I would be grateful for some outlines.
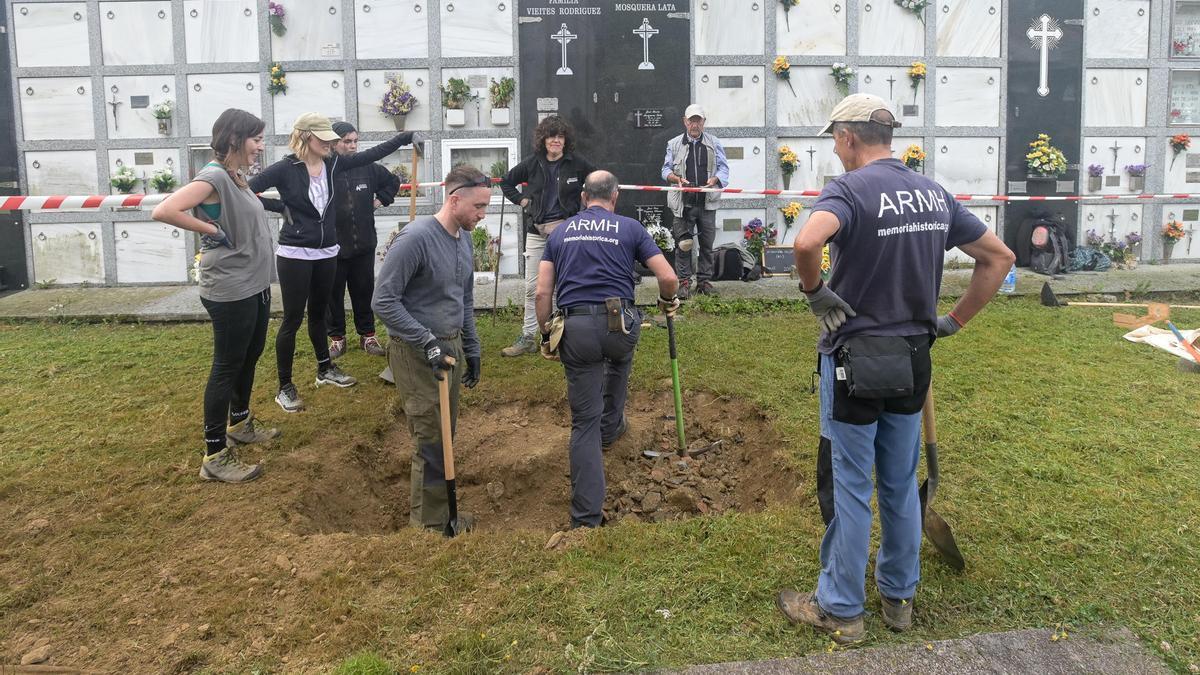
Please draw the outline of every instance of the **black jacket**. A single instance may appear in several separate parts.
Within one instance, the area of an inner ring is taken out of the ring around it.
[[[293,154],[289,154],[249,180],[249,185],[254,192],[260,193],[271,188],[277,188],[282,202],[284,221],[281,225],[278,244],[309,248],[325,248],[339,243],[332,209],[327,207],[323,213],[317,211],[308,197],[309,177],[305,164]],[[341,158],[335,152],[325,159],[327,180],[331,197],[340,172],[371,164],[390,154],[400,147],[413,143],[414,132],[403,132],[373,148]]]
[[[337,237],[340,248],[338,258],[346,259],[373,253],[377,243],[374,214],[376,198],[384,206],[389,206],[394,200],[401,186],[399,178],[377,162],[367,165],[340,172],[335,180],[333,196]]]
[[[545,155],[535,153],[512,168],[500,182],[504,196],[511,202],[519,205],[523,197],[531,200],[527,210],[530,217],[527,221],[526,231],[536,235],[537,231],[532,224],[545,222],[545,197],[543,193],[548,169]],[[564,154],[558,174],[559,203],[569,218],[581,210],[581,191],[586,176],[597,168],[586,159],[577,154]],[[516,189],[522,183],[526,183],[521,192]]]

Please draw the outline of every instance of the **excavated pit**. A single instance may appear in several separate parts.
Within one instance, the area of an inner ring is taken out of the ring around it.
[[[676,437],[671,393],[631,393],[626,412],[631,427],[604,455],[607,486],[605,514],[609,522],[658,522],[732,512],[757,512],[774,503],[788,503],[800,499],[800,475],[781,453],[782,445],[765,415],[754,405],[735,398],[704,393],[685,394],[684,407],[689,448],[717,442],[713,448],[698,458],[682,459],[675,455]],[[460,512],[474,513],[480,531],[550,531],[567,526],[570,489],[567,448],[570,432],[570,415],[565,402],[555,405],[520,402],[467,408],[460,416],[455,447]],[[308,466],[291,508],[283,513],[290,529],[301,534],[337,532],[382,533],[408,525],[410,437],[402,415],[395,428],[376,444],[361,442],[346,448],[321,449],[309,455]],[[643,457],[645,449],[668,454],[655,460]]]

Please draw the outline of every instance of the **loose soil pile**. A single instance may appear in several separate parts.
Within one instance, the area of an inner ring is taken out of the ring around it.
[[[684,406],[689,447],[715,445],[698,458],[677,457],[672,398],[667,394],[633,394],[627,406],[628,432],[604,453],[608,490],[604,513],[608,521],[658,522],[733,511],[756,512],[772,503],[794,500],[801,483],[797,472],[777,451],[781,444],[762,412],[741,400],[702,393],[687,394]],[[570,492],[568,449],[571,416],[564,401],[556,405],[532,405],[522,402],[470,408],[460,416],[455,444],[460,510],[475,514],[480,530],[549,530],[567,527]],[[406,526],[408,518],[408,460],[413,445],[402,416],[395,429],[373,448],[365,443],[312,456],[311,484],[301,486],[293,506],[284,516],[296,533],[337,532],[379,533]],[[651,460],[642,456],[645,449],[669,454]],[[329,456],[345,453],[344,461],[329,461]]]

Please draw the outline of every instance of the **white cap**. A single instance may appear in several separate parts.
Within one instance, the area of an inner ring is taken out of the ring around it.
[[[863,93],[848,95],[835,106],[829,118],[829,123],[818,133],[822,135],[830,132],[834,124],[838,122],[874,122],[895,128],[901,127],[901,123],[894,121],[890,123],[881,122],[872,119],[873,114],[880,110],[890,111],[886,102],[879,96]]]
[[[686,108],[684,118],[689,119],[692,117],[698,116],[703,119],[706,119],[706,115],[703,107],[699,104],[693,103]]]

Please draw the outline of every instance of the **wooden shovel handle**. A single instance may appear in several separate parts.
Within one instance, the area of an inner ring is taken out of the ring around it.
[[[455,479],[452,431],[449,386],[450,371],[445,371],[442,378],[438,380],[439,394],[439,408],[445,477],[448,482]],[[452,366],[456,363],[453,357],[446,357],[446,361]]]
[[[930,383],[927,393],[922,412],[922,423],[924,434],[924,441],[926,445],[932,444],[936,444],[936,424],[932,383]]]
[[[420,152],[418,146],[418,142],[414,139],[409,182],[411,183],[410,190],[409,217],[409,222],[415,220],[416,210],[418,175],[418,170],[419,164],[418,160]]]

